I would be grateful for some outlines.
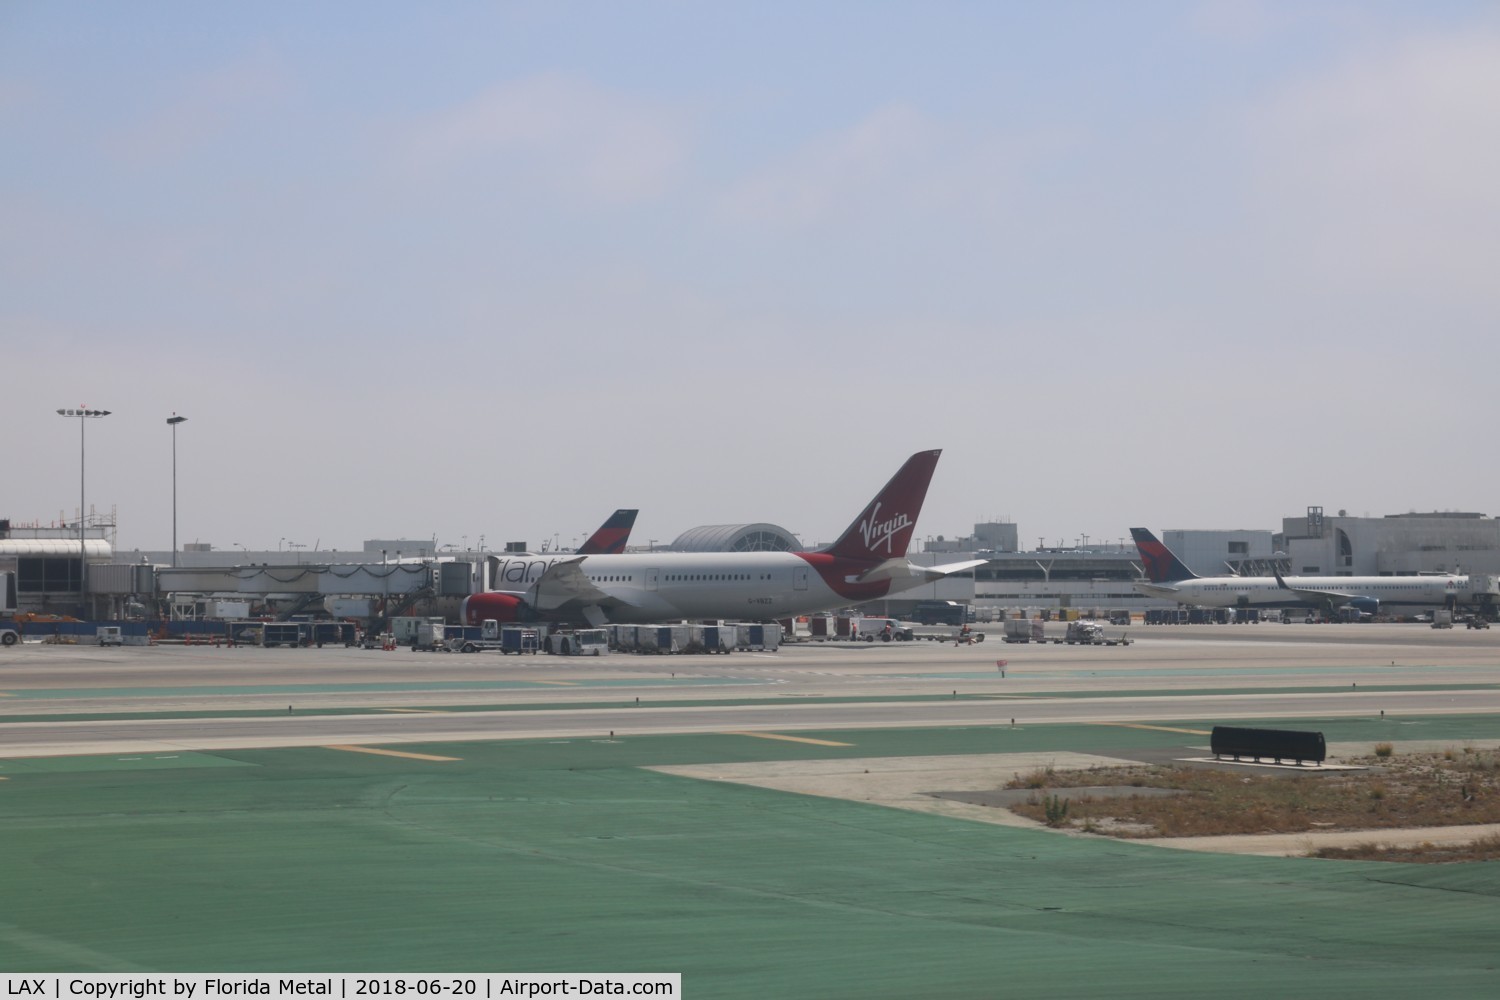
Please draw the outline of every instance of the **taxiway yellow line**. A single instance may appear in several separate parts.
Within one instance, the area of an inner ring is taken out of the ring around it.
[[[729,732],[724,734],[756,738],[794,742],[824,746],[837,747],[853,746],[854,744],[770,733],[746,732]]]
[[[561,686],[578,686],[578,682],[557,681],[537,680],[532,682],[537,684]]]
[[[388,707],[377,708],[378,711],[418,714],[450,714],[443,710]]]
[[[388,756],[411,759],[439,762],[459,761],[463,758],[457,758],[383,749],[346,745],[332,745],[324,747],[327,749]]]
[[[1092,724],[1099,725],[1116,726],[1126,728],[1130,728],[1197,735],[1212,735],[1211,731],[1206,731],[1191,729],[1116,722],[1101,722]]]

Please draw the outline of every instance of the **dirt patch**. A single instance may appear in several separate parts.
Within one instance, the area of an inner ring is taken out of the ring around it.
[[[1500,752],[1467,747],[1417,753],[1373,754],[1344,762],[1355,766],[1335,771],[1315,769],[1269,774],[1248,774],[1242,769],[1147,765],[1068,771],[1041,770],[1018,775],[1011,787],[1026,794],[1025,800],[1007,805],[1018,814],[1056,828],[1207,848],[1214,838],[1276,837],[1281,847],[1291,835],[1305,844],[1301,852],[1318,856],[1431,861],[1500,859],[1500,837],[1492,836],[1490,826],[1500,830]],[[1464,840],[1430,834],[1432,827],[1467,829]],[[1164,797],[1147,789],[1168,789],[1183,793]],[[1099,784],[1112,787],[1110,795],[1098,795]]]
[[[1149,765],[1115,757],[1057,752],[765,762],[657,767],[662,772],[850,800],[1010,826],[1046,827],[1045,798],[1068,799],[1067,816],[1053,828],[1074,835],[1106,835],[1177,848],[1247,854],[1441,861],[1500,859],[1500,740],[1453,747],[1435,743],[1397,743],[1390,757],[1374,757],[1371,744],[1328,746],[1339,768],[1263,769],[1176,764]],[[1206,812],[1219,818],[1208,825],[1183,823],[1172,837],[1164,835],[1157,816],[1135,807],[1143,802],[1180,813]],[[1149,783],[1146,776],[1156,771],[1217,773],[1221,796],[1163,776]],[[1342,796],[1344,805],[1332,809],[1316,805],[1327,796]],[[1251,787],[1262,805],[1247,810]],[[1041,810],[1024,808],[1034,798]]]
[[[708,780],[724,781],[793,792],[876,804],[1012,826],[1035,826],[1034,822],[1009,810],[955,797],[960,794],[998,791],[1019,773],[1049,766],[1062,771],[1129,765],[1129,760],[1089,754],[1047,752],[1029,753],[760,762],[656,767],[652,770]],[[932,789],[949,789],[945,797],[935,797]]]

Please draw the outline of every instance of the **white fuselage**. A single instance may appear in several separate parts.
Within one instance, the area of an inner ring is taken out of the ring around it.
[[[1437,576],[1389,576],[1371,577],[1285,576],[1285,589],[1272,577],[1206,577],[1159,584],[1136,581],[1135,587],[1146,595],[1204,607],[1264,607],[1305,606],[1316,603],[1297,591],[1323,591],[1378,600],[1381,605],[1440,607],[1454,599],[1462,602],[1470,599],[1468,577],[1441,575]]]
[[[490,585],[495,591],[527,595],[542,616],[563,600],[578,608],[592,604],[604,608],[609,622],[640,623],[686,619],[769,619],[832,609],[898,592],[927,581],[922,576],[899,574],[885,576],[878,583],[855,583],[848,579],[875,565],[812,554],[781,552],[741,553],[640,553],[586,556],[576,567],[597,595],[572,597],[565,589],[552,589],[542,577],[553,564],[578,558],[572,555],[498,557]]]

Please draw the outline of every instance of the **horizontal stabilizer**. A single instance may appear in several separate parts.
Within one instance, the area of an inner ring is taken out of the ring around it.
[[[955,573],[966,571],[986,564],[988,560],[974,560],[936,566],[923,566],[914,564],[904,559],[890,559],[884,561],[866,572],[850,578],[848,582],[861,584],[895,580],[906,582],[914,581],[929,582],[937,581]]]
[[[988,560],[978,559],[926,567],[915,567],[928,581],[935,581],[957,573],[964,572],[987,564]]]

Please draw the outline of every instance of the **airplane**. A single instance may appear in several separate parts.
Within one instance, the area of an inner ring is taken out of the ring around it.
[[[1245,577],[1239,576],[1199,577],[1186,567],[1174,553],[1145,528],[1131,528],[1131,534],[1141,555],[1147,579],[1133,583],[1137,590],[1145,595],[1203,607],[1257,607],[1312,606],[1333,617],[1334,612],[1347,608],[1366,616],[1376,614],[1382,604],[1429,607],[1453,607],[1469,588],[1468,579],[1450,574],[1435,575],[1362,577],[1346,576],[1303,576]]]
[[[639,511],[635,509],[617,509],[598,529],[575,550],[573,554],[610,554],[623,553]],[[431,610],[446,615],[455,609],[457,602],[450,599],[436,598],[431,602]],[[499,560],[493,556],[487,556],[486,561],[492,568]],[[493,572],[489,579],[495,579]]]
[[[461,622],[570,621],[593,625],[661,622],[688,619],[765,620],[822,611],[886,597],[986,563],[981,559],[929,567],[911,564],[905,556],[941,450],[914,453],[834,543],[814,552],[672,552],[496,558],[491,576],[493,590],[465,598],[460,615]]]

